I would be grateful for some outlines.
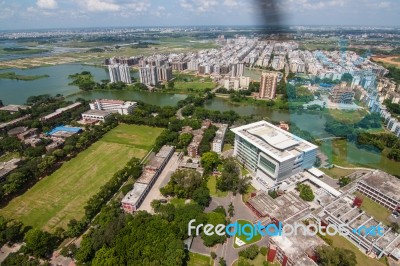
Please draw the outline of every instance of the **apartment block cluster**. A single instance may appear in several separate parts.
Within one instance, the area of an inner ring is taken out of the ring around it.
[[[164,145],[161,149],[149,162],[144,168],[142,174],[135,183],[132,190],[127,193],[122,200],[121,203],[123,210],[127,213],[132,213],[138,210],[138,209],[146,197],[148,193],[159,176],[170,159],[174,152],[175,148],[172,146]]]
[[[89,104],[90,110],[82,113],[82,120],[78,123],[85,124],[94,124],[100,122],[104,122],[109,119],[112,115],[117,113],[121,115],[127,115],[131,113],[137,106],[136,102],[118,100],[102,99],[96,99]]]

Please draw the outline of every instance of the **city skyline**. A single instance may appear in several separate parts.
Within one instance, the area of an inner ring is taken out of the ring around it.
[[[390,0],[377,2],[370,0],[353,0],[349,1],[339,0],[303,0],[297,1],[291,0],[279,1],[273,9],[267,4],[265,8],[260,8],[261,3],[269,2],[264,0],[226,0],[222,1],[210,0],[201,1],[185,0],[175,0],[167,2],[159,0],[99,0],[77,1],[53,0],[26,0],[17,2],[8,0],[2,0],[0,4],[0,22],[3,30],[61,28],[102,27],[138,27],[159,26],[163,27],[190,25],[196,26],[201,25],[263,25],[265,18],[276,16],[274,9],[279,15],[281,24],[288,25],[336,25],[341,26],[348,25],[371,26],[400,26],[400,21],[397,17],[400,7],[400,1]]]

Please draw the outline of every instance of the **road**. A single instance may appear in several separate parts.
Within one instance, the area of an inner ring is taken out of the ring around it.
[[[150,213],[154,213],[152,208],[151,207],[151,202],[155,199],[162,199],[166,198],[162,196],[160,192],[160,188],[164,186],[168,183],[173,172],[178,168],[179,160],[179,153],[175,152],[159,176],[156,181],[147,195],[145,199],[139,208],[139,210],[144,210]]]

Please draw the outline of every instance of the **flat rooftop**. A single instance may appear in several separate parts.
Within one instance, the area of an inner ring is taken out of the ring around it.
[[[122,203],[130,204],[135,205],[142,195],[146,189],[148,185],[147,184],[137,183],[137,181],[134,185],[133,190],[132,190],[126,194],[124,198],[122,199]]]
[[[375,171],[368,173],[361,179],[357,182],[364,183],[369,186],[391,198],[397,201],[400,201],[400,180],[394,176],[382,171],[375,170]]]
[[[289,158],[298,156],[302,152],[313,150],[318,148],[317,146],[302,139],[272,124],[264,121],[257,122],[231,129],[234,133],[254,145],[267,154],[279,161],[283,161]]]
[[[289,219],[306,210],[310,208],[310,205],[302,200],[293,192],[286,193],[274,199],[267,194],[266,192],[262,191],[255,196],[249,199],[248,203],[260,213],[264,216],[272,217],[282,222]]]
[[[174,150],[174,146],[164,145],[156,155],[156,157],[164,158],[168,157],[170,153]]]
[[[317,236],[307,236],[300,233],[299,235],[287,237],[277,236],[270,237],[276,245],[284,251],[285,255],[289,258],[294,262],[296,266],[303,266],[316,265],[313,260],[311,260],[306,254],[314,254],[317,247],[321,246],[325,246],[327,245],[322,239]],[[303,230],[299,229],[299,232]]]
[[[16,112],[20,110],[21,108],[21,110],[25,110],[31,107],[24,105],[8,105],[6,106],[0,107],[0,111]]]
[[[89,115],[102,116],[106,116],[113,113],[114,112],[103,110],[89,110],[85,112],[81,115]]]

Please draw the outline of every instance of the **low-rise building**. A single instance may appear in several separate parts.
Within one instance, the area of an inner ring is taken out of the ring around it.
[[[212,151],[219,153],[222,153],[225,137],[228,126],[227,124],[224,124],[220,125],[213,140],[212,147]]]
[[[142,174],[135,183],[132,190],[125,195],[121,202],[122,207],[126,213],[132,213],[136,211],[140,206],[144,200],[148,193],[168,162],[174,152],[175,148],[172,146],[164,145],[161,149],[150,161],[145,167]]]
[[[17,112],[21,110],[26,110],[31,107],[24,105],[8,105],[6,106],[0,107],[0,111],[3,111],[8,112],[12,114]]]
[[[0,124],[0,130],[4,130],[21,122],[30,118],[32,116],[29,114],[27,115],[26,115],[22,117],[18,118],[8,122],[5,122]]]
[[[135,102],[117,100],[101,99],[97,100],[95,100],[89,104],[91,110],[101,110],[106,111],[117,112],[122,115],[126,115],[131,113],[137,105],[137,103]]]
[[[113,112],[109,111],[97,110],[90,110],[83,113],[82,114],[82,119],[86,121],[99,121],[104,122],[109,118],[112,116]]]
[[[63,113],[77,108],[81,106],[82,105],[79,101],[68,106],[61,108],[58,109],[52,113],[49,114],[39,119],[42,121],[46,121],[51,120],[58,117]]]
[[[385,207],[393,211],[400,210],[400,180],[397,178],[387,173],[377,170],[370,172],[365,175],[357,181],[356,186],[357,191],[358,191],[375,201]]]

